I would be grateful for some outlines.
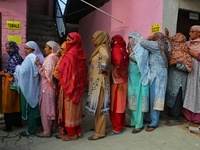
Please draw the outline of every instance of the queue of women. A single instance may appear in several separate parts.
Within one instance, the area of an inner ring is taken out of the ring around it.
[[[128,45],[121,35],[116,35],[111,38],[106,31],[96,31],[93,35],[92,41],[95,48],[89,60],[89,69],[87,66],[86,55],[82,47],[81,37],[77,32],[72,32],[67,35],[66,40],[60,47],[58,43],[52,41],[48,41],[45,46],[44,50],[47,56],[44,58],[36,42],[32,41],[28,41],[24,46],[25,57],[24,61],[18,53],[19,49],[16,43],[12,41],[7,42],[5,45],[9,58],[6,65],[6,69],[0,73],[5,79],[3,88],[2,103],[2,110],[4,114],[5,126],[0,129],[8,132],[12,131],[14,127],[22,127],[22,119],[27,120],[28,124],[27,130],[19,133],[20,136],[31,136],[36,134],[39,137],[50,137],[56,131],[57,125],[59,128],[59,134],[54,137],[65,141],[76,140],[84,136],[81,128],[82,118],[82,107],[83,95],[87,86],[88,90],[85,111],[94,116],[95,120],[95,133],[89,137],[88,140],[97,140],[109,136],[122,134],[126,127],[131,127],[133,135],[138,133],[144,129],[144,123],[149,123],[145,130],[148,132],[155,130],[159,125],[160,112],[167,108],[169,117],[165,124],[168,126],[182,124],[181,114],[183,114],[192,127],[198,127],[200,124],[200,85],[199,81],[200,71],[200,26],[195,25],[190,28],[190,37],[188,42],[182,33],[177,33],[171,37],[168,30],[165,28],[165,34],[158,32],[150,36],[146,39],[141,36],[139,32],[131,32],[128,37]],[[106,121],[109,114],[112,125],[112,130],[106,132]],[[126,124],[126,111],[127,107],[130,111],[130,124]],[[42,123],[42,130],[38,131],[37,127],[40,122]]]

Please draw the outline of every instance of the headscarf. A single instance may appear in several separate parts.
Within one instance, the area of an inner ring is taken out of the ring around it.
[[[129,37],[133,37],[130,40],[130,45],[132,49],[135,53],[135,58],[137,62],[138,67],[141,74],[141,78],[142,82],[143,85],[147,85],[149,82],[148,76],[149,72],[149,52],[145,49],[139,44],[141,40],[142,39],[143,39],[141,35],[139,34],[141,33],[135,32],[131,32],[129,35]]]
[[[157,42],[158,44],[159,50],[160,48],[160,53],[166,66],[168,67],[168,60],[169,56],[168,45],[166,36],[164,34],[160,32],[157,32],[153,34],[154,38],[153,40]]]
[[[192,58],[188,53],[188,49],[186,43],[186,38],[183,34],[179,33],[176,33],[176,34],[172,36],[172,48],[169,59],[169,64],[172,65],[173,65],[173,60],[179,61],[183,63],[186,67],[189,73],[192,69],[194,64]]]
[[[25,44],[25,45],[29,47],[34,50],[33,54],[35,54],[38,59],[39,59],[41,64],[43,64],[44,60],[44,58],[41,52],[39,47],[38,47],[37,43],[33,41],[30,41]]]
[[[200,53],[200,37],[194,40],[192,40],[190,39],[187,43],[187,45],[190,50],[194,52]],[[199,25],[195,25],[190,28],[191,29],[194,31],[200,32],[200,26]]]
[[[95,50],[91,56],[90,61],[91,63],[91,59],[99,52],[99,46],[103,46],[102,45],[107,47],[107,49],[109,49],[108,47],[110,43],[110,38],[109,34],[105,31],[104,31],[98,30],[100,31],[96,31],[93,35],[93,39],[94,37],[93,42],[93,43],[96,49]]]
[[[12,50],[8,50],[7,52],[10,57],[7,62],[6,64],[5,73],[6,71],[9,75],[13,76],[15,69],[16,66],[21,64],[23,60],[21,56],[20,57],[18,50],[19,52],[19,47],[17,45],[14,41],[9,41],[4,44],[6,45],[10,45],[8,46],[15,48]]]
[[[70,100],[71,100],[76,104],[78,104],[80,100],[81,100],[84,93],[84,87],[86,86],[87,82],[87,73],[86,56],[83,50],[81,40],[81,36],[76,32],[72,32],[68,34],[73,40],[72,42],[66,42],[67,51],[65,55],[62,58],[59,64],[58,69],[58,78],[64,92],[66,96],[68,96]]]
[[[52,48],[53,53],[55,53],[59,52],[60,48],[60,45],[54,41],[49,41],[45,44]]]
[[[128,72],[128,68],[129,60],[128,54],[126,50],[126,43],[121,35],[116,35],[111,38],[112,39],[111,46],[112,50],[111,52],[111,56],[112,64],[113,64],[117,67],[117,71],[119,72],[116,72],[118,76],[119,77],[123,77],[126,82],[127,82],[128,77],[127,76]],[[114,77],[114,73],[112,73],[113,75]],[[114,69],[113,71],[115,71]]]

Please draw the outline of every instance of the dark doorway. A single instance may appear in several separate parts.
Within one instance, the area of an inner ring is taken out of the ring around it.
[[[180,32],[186,36],[187,40],[189,39],[189,31],[191,26],[196,25],[200,25],[200,12],[188,11],[190,10],[179,9],[178,13],[177,28],[177,32]]]
[[[1,27],[2,23],[2,19],[1,12],[0,13],[0,72],[2,69],[2,44],[1,46],[2,42],[2,25]],[[2,112],[2,78],[0,75],[0,88],[1,86],[0,93],[0,115]]]

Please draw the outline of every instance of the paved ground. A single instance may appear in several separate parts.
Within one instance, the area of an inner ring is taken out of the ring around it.
[[[162,113],[160,122],[159,127],[155,130],[151,132],[147,132],[144,130],[137,134],[131,134],[132,128],[126,128],[123,134],[112,136],[108,136],[102,139],[95,141],[89,141],[87,138],[95,132],[89,130],[94,128],[94,118],[86,113],[84,113],[82,128],[84,133],[84,137],[75,141],[63,141],[54,137],[57,133],[53,134],[51,138],[39,138],[35,136],[27,138],[28,137],[22,137],[18,136],[18,132],[26,130],[27,126],[26,127],[26,122],[23,122],[24,126],[22,129],[16,129],[8,133],[0,130],[0,150],[134,150],[194,150],[200,150],[200,133],[199,128],[191,128],[187,122],[182,125],[169,127],[164,125],[164,121],[165,115]],[[111,124],[109,118],[107,120],[107,130],[109,131],[111,128]],[[128,112],[127,114],[127,125],[129,119]],[[5,124],[0,124],[0,127],[4,125]],[[146,126],[149,124],[145,124],[145,128]],[[84,110],[84,103],[83,108]]]
[[[84,137],[75,141],[70,141],[66,142],[55,138],[55,134],[50,138],[39,138],[35,136],[27,138],[28,137],[21,137],[17,135],[17,133],[26,129],[26,126],[21,129],[17,129],[9,133],[0,131],[0,150],[133,150],[131,149],[138,150],[200,150],[200,137],[199,131],[195,131],[195,133],[191,133],[188,127],[188,123],[184,123],[183,125],[169,127],[164,125],[164,121],[161,119],[159,127],[155,130],[151,132],[147,132],[144,130],[137,134],[131,134],[132,128],[126,128],[123,134],[119,135],[111,136],[106,137],[100,140],[94,141],[89,141],[87,138],[93,134],[93,131],[89,131],[93,126],[94,120],[89,115],[85,114],[82,127],[84,131]],[[108,118],[108,130],[112,128]],[[145,128],[147,125],[145,123]]]

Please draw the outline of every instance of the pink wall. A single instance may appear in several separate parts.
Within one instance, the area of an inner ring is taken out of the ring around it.
[[[4,1],[0,1],[0,11],[2,15],[2,41],[2,55],[3,69],[5,66],[5,64],[7,60],[8,56],[5,49],[5,43],[7,40],[7,35],[16,36],[21,36],[22,38],[22,44],[19,44],[20,52],[21,56],[24,56],[24,53],[23,48],[26,41],[26,19],[27,5],[26,7],[27,1],[25,0],[6,0]],[[6,22],[7,20],[14,21],[20,21],[21,23],[21,29],[19,30],[10,30],[6,28]]]
[[[106,3],[101,9],[107,12],[118,19],[123,22],[123,24],[118,22],[115,20],[104,14],[99,11],[95,11],[91,13],[79,21],[79,31],[82,36],[83,44],[84,49],[87,54],[87,56],[88,60],[94,48],[91,41],[93,33],[97,30],[107,30],[111,37],[116,34],[121,34],[127,42],[128,36],[128,34],[133,31],[137,31],[140,32],[143,37],[146,37],[151,34],[151,25],[157,24],[161,24],[161,29],[162,27],[162,15],[163,1],[161,0],[154,0],[152,3],[152,0],[141,0],[137,1],[129,0],[116,0],[110,0],[110,2]]]

